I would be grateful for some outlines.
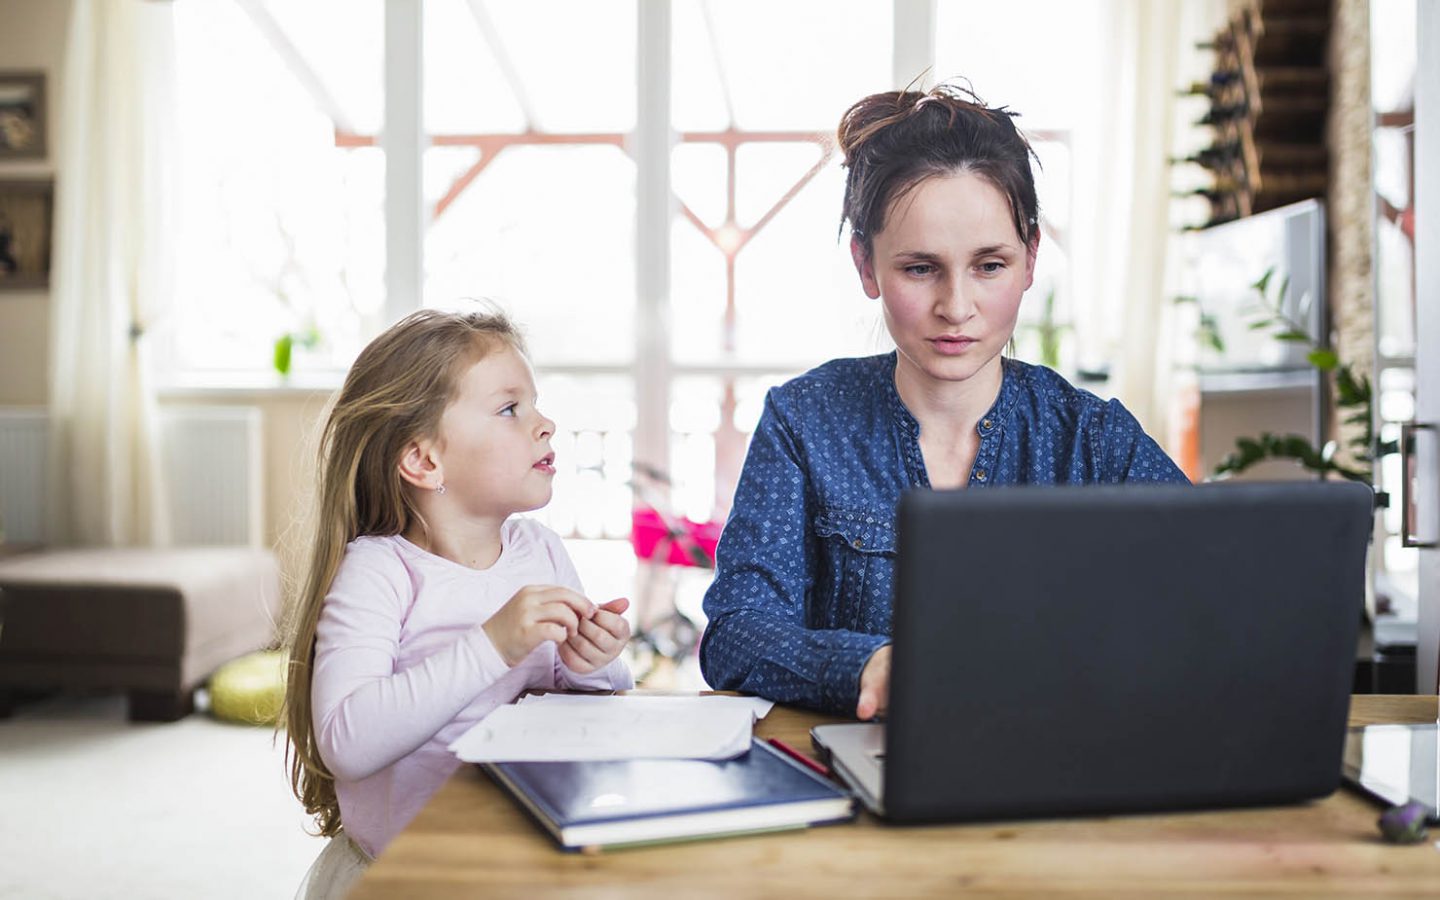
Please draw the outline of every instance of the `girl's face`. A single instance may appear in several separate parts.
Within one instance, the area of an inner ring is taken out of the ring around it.
[[[555,456],[549,444],[556,425],[536,408],[536,390],[530,365],[522,354],[504,343],[466,370],[459,380],[456,398],[443,412],[435,448],[446,492],[444,500],[456,503],[470,516],[498,518],[544,506],[551,499]]]
[[[868,259],[860,242],[852,239],[852,254],[868,297],[882,299],[887,329],[896,343],[901,363],[931,382],[964,382],[996,360],[1013,333],[1021,297],[1032,283],[1037,242],[1027,247],[1018,236],[1007,197],[987,179],[963,172],[926,178],[892,204],[884,230],[874,236]]]

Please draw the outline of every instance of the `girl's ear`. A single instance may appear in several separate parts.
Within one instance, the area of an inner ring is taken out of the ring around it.
[[[401,478],[406,482],[420,489],[433,490],[443,482],[443,473],[434,442],[429,440],[414,440],[409,443],[403,451],[397,467]]]
[[[870,299],[878,299],[880,295],[880,289],[874,275],[873,263],[862,242],[856,237],[852,235],[850,246],[853,261],[865,292]]]

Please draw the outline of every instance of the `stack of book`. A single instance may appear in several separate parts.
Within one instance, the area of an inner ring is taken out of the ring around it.
[[[486,763],[480,766],[504,788],[562,848],[576,850],[623,847],[802,828],[815,824],[849,820],[854,816],[853,799],[841,787],[810,771],[764,742],[755,739],[747,753],[725,761],[660,759],[613,761]]]
[[[754,699],[728,696],[657,697],[548,694],[498,709],[450,745],[460,759],[478,764],[565,850],[593,850],[791,829],[854,818],[852,795],[823,775],[824,770],[792,750],[790,755],[753,738],[754,717],[764,715],[772,704]]]

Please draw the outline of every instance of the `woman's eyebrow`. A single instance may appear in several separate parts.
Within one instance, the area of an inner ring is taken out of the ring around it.
[[[943,259],[941,254],[928,251],[913,250],[895,252],[893,259],[900,262],[915,262],[940,263]],[[995,255],[1010,257],[1016,254],[1016,249],[1013,245],[1001,243],[986,245],[973,249],[969,254],[971,258]]]
[[[1013,246],[1006,244],[994,244],[980,247],[971,252],[973,257],[992,255],[1012,255],[1015,251]]]
[[[939,254],[926,251],[911,250],[897,252],[894,256],[896,260],[930,262],[939,262],[941,258]]]

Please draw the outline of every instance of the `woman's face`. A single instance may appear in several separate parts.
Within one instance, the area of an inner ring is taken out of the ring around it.
[[[1019,239],[1007,197],[989,181],[975,174],[961,173],[926,178],[891,205],[884,230],[874,236],[869,257],[859,242],[852,239],[852,254],[868,297],[882,299],[887,328],[896,344],[903,365],[912,366],[921,377],[941,382],[964,382],[996,360],[1013,333],[1021,297],[1032,283],[1038,239],[1028,247]]]

